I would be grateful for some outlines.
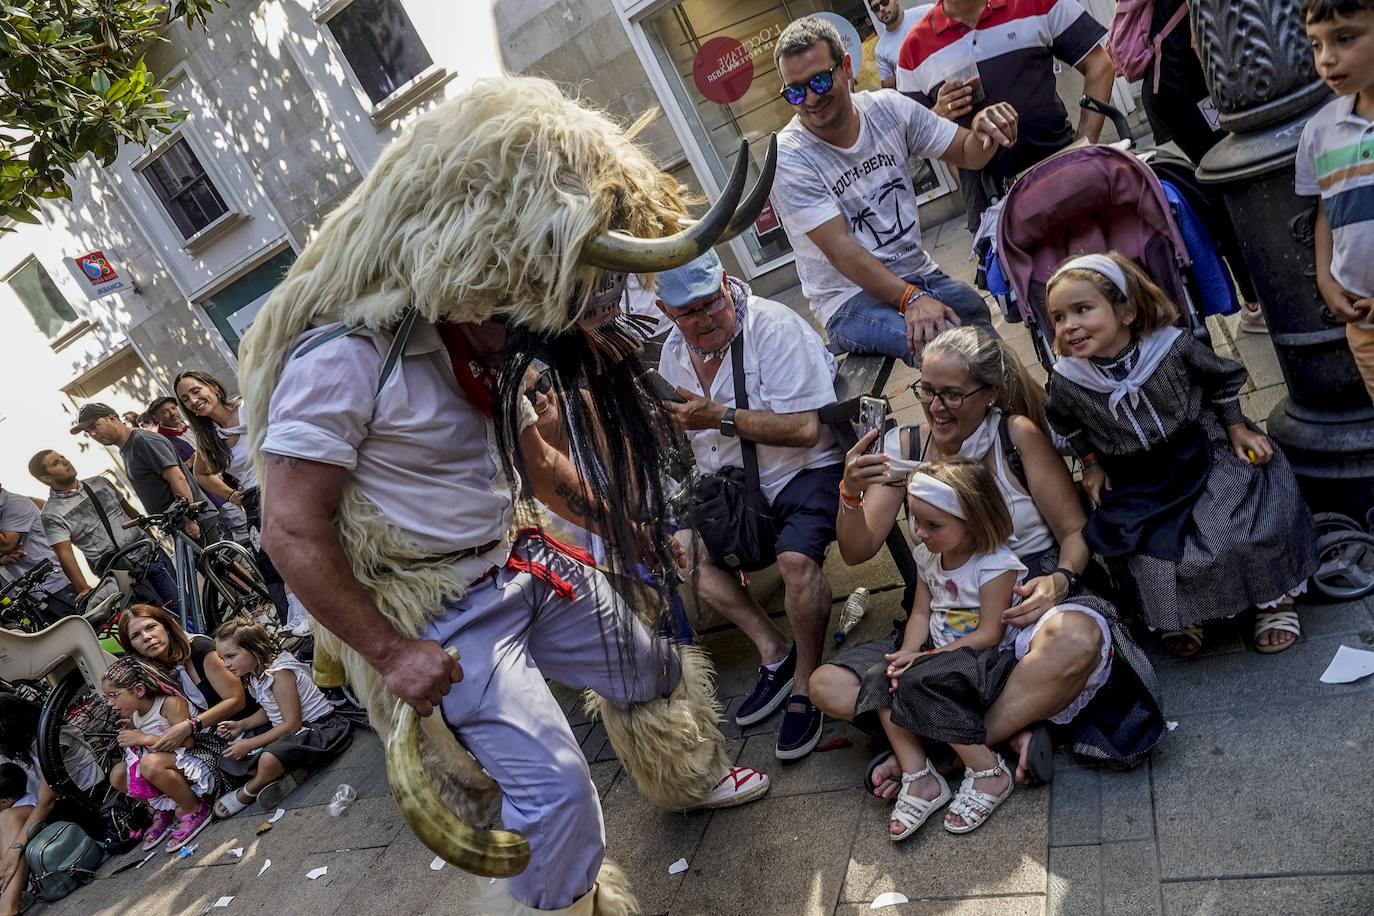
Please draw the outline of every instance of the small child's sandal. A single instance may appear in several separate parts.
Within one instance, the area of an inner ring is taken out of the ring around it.
[[[248,802],[240,799],[240,790],[233,790],[216,801],[213,807],[213,812],[217,818],[229,818],[239,813],[255,800],[256,795],[250,795]]]

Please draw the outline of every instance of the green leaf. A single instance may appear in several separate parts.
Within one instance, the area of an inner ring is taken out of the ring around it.
[[[34,214],[28,210],[17,206],[5,206],[5,213],[9,218],[17,222],[36,225],[41,223],[40,219]]]
[[[107,75],[101,70],[97,70],[93,73],[91,81],[93,90],[102,96],[108,97],[111,87],[111,83]]]

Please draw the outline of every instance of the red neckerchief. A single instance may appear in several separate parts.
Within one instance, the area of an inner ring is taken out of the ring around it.
[[[439,322],[436,326],[450,359],[455,376],[469,403],[489,418],[493,416],[497,374],[495,369],[486,366],[474,357],[470,343],[456,324],[451,322]]]
[[[181,429],[176,429],[169,427],[159,425],[158,430],[159,433],[165,436],[175,436],[179,437],[183,435],[189,427],[184,427]]]

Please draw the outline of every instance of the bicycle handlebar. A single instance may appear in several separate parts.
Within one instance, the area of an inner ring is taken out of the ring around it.
[[[0,591],[0,595],[6,596],[20,594],[34,588],[51,573],[54,567],[50,560],[44,559],[28,571],[4,586]]]
[[[208,504],[205,500],[189,504],[184,498],[178,498],[161,513],[152,513],[129,520],[123,523],[122,528],[127,529],[135,527],[146,527],[150,525],[160,525],[166,527],[171,527],[193,513],[198,513],[204,510]]]

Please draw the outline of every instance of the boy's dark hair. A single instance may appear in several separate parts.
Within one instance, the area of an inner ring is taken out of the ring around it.
[[[27,777],[25,771],[18,765],[10,762],[0,763],[0,799],[20,799],[27,793]]]
[[[1303,0],[1300,7],[1300,18],[1304,25],[1329,21],[1338,16],[1350,16],[1361,11],[1374,10],[1374,0]]]

